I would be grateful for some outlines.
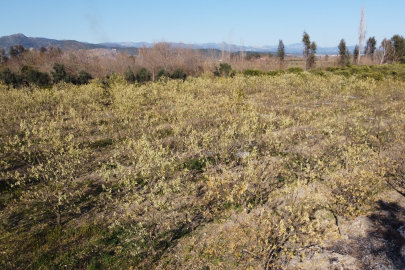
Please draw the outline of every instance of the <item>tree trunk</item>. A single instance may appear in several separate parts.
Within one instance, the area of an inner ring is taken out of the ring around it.
[[[56,220],[58,228],[60,225],[61,227],[61,212],[59,207],[58,206],[57,211],[56,215],[57,213],[57,217]]]

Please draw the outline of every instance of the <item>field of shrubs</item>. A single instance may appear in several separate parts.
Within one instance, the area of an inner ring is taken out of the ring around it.
[[[357,218],[365,217],[383,226],[387,220],[374,218],[385,204],[401,213],[405,192],[405,65],[396,64],[379,66],[349,66],[304,72],[299,68],[291,68],[285,71],[233,70],[223,64],[214,73],[205,73],[198,77],[177,76],[175,80],[163,75],[154,82],[139,82],[134,74],[129,71],[123,76],[113,74],[104,80],[86,78],[86,83],[60,82],[41,88],[33,84],[16,89],[5,84],[0,84],[0,269],[316,269],[333,269],[319,260],[308,266],[308,258],[316,253],[334,252],[355,258],[353,269],[375,268],[382,262],[367,260],[353,248],[338,248],[352,240],[344,231],[344,226]],[[380,258],[391,269],[400,269],[404,263],[402,247],[393,245],[393,253],[369,253],[370,257]],[[395,231],[405,224],[398,216]],[[402,234],[396,233],[396,241],[405,240]]]

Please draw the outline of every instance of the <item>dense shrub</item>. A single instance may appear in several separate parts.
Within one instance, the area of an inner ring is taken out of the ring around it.
[[[363,72],[371,72],[371,68],[369,66],[365,65],[362,65],[358,68]]]
[[[311,73],[315,75],[321,76],[325,76],[326,74],[323,70],[319,68],[320,69],[313,69],[309,70],[309,73]]]
[[[171,78],[174,79],[178,79],[185,80],[186,76],[186,75],[183,71],[183,70],[179,68],[180,69],[177,69],[172,73]]]
[[[47,86],[51,84],[51,79],[48,73],[44,72],[41,72],[35,69],[32,69],[28,71],[26,78],[28,82],[34,84],[39,87]]]
[[[79,76],[77,78],[75,75],[66,73],[64,65],[57,64],[55,63],[53,67],[54,71],[51,72],[51,73],[53,77],[53,83],[57,83],[63,81],[67,83],[77,84],[79,85],[84,84],[88,84],[89,80],[92,79],[92,75],[83,70],[79,72]]]
[[[283,70],[275,70],[267,72],[267,75],[272,76],[277,76],[285,74],[285,71]]]
[[[243,72],[244,75],[251,76],[262,76],[267,75],[265,74],[267,73],[262,70],[249,69],[245,69]]]
[[[341,69],[338,67],[328,67],[327,66],[326,71],[332,72],[336,71]]]
[[[67,83],[78,84],[78,82],[76,76],[75,76],[72,74],[68,74],[64,79],[65,82]]]
[[[136,79],[135,75],[134,75],[133,71],[129,66],[127,70],[126,70],[124,74],[125,80],[129,83],[134,83]]]
[[[83,70],[79,72],[79,75],[77,80],[78,82],[78,84],[88,84],[89,82],[89,80],[93,79],[91,75],[87,72]]]
[[[242,72],[238,70],[234,69],[233,69],[230,74],[231,77],[233,77],[237,75],[238,74],[242,74]]]
[[[348,77],[353,75],[360,79],[374,78],[373,79],[381,82],[387,78],[391,78],[395,80],[404,80],[405,76],[405,69],[403,65],[395,63],[397,64],[385,65],[373,65],[369,66],[365,65],[359,66],[361,67],[351,64],[346,66],[338,67],[327,67],[326,71],[339,75],[344,75],[342,76]]]
[[[17,88],[22,82],[22,76],[18,74],[12,73],[9,68],[5,68],[0,74],[0,81],[1,81],[9,87],[11,85],[15,88]]]
[[[297,73],[302,73],[303,71],[304,70],[300,67],[290,67],[292,68],[288,68],[287,71],[288,73],[299,74]]]
[[[370,78],[374,79],[378,81],[383,81],[384,79],[384,75],[382,73],[378,72],[370,72],[368,73],[362,73],[360,76],[360,78],[365,79]]]
[[[345,70],[337,70],[339,71],[335,71],[334,74],[346,76],[344,77],[350,77],[351,75],[351,74],[349,71]]]
[[[230,65],[226,63],[220,63],[220,67],[215,67],[214,75],[220,77],[218,76],[222,76],[227,77],[231,75],[232,69],[231,65]]]
[[[54,71],[51,71],[51,73],[53,77],[53,82],[56,83],[60,82],[61,81],[66,81],[66,78],[67,74],[65,70],[65,68],[63,64],[60,65],[60,64],[55,63],[53,67]]]
[[[163,68],[159,70],[157,74],[157,80],[158,80],[164,77],[166,78],[170,78],[170,73],[165,69]]]
[[[146,68],[142,68],[137,72],[136,79],[138,82],[139,83],[144,83],[150,81],[151,81],[151,74]]]

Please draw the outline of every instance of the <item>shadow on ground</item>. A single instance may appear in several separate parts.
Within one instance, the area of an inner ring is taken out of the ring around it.
[[[371,224],[370,228],[367,232],[366,236],[354,237],[349,237],[349,241],[341,241],[333,247],[333,250],[339,250],[341,254],[345,254],[356,257],[359,269],[405,269],[405,209],[396,203],[387,203],[382,201],[378,201],[378,210],[367,216]]]

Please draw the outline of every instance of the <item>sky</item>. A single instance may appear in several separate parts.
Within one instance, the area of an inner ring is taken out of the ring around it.
[[[108,0],[20,0],[16,1],[0,0],[3,2],[0,23],[0,37],[20,33],[30,37],[42,37],[54,39],[69,39],[92,43],[113,42],[182,42],[188,44],[213,42],[218,43],[224,42],[248,46],[277,45],[280,39],[286,44],[300,43],[304,29],[319,47],[335,47],[343,37],[349,47],[358,43],[358,32],[362,5],[365,10],[365,21],[368,26],[366,38],[375,36],[379,45],[383,38],[390,38],[396,34],[405,36],[405,0],[365,0],[361,1],[355,0],[266,0],[247,1],[237,0],[230,1],[226,0]]]

